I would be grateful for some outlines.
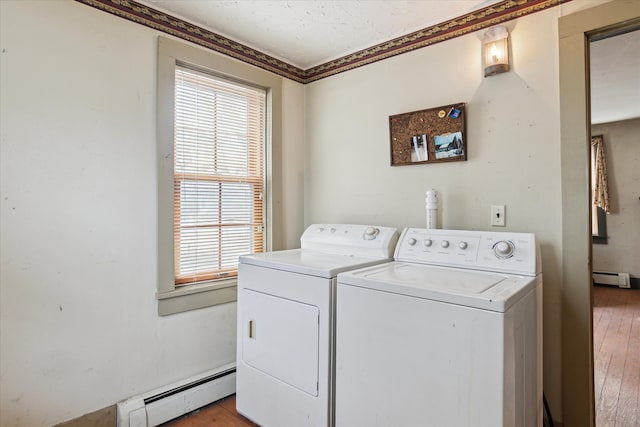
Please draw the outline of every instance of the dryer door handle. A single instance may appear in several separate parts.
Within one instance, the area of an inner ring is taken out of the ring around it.
[[[254,323],[254,320],[249,320],[248,327],[248,332],[249,338],[255,339]]]

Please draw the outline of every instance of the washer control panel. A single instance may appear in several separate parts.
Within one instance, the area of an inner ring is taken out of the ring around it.
[[[491,271],[497,271],[529,275],[535,275],[540,272],[538,249],[534,235],[529,233],[518,233],[428,229],[407,228],[403,232],[396,248],[395,261],[401,261]]]
[[[368,257],[392,258],[398,238],[397,228],[369,225],[347,224],[313,224],[307,228],[301,237],[301,248],[312,249],[332,253]]]

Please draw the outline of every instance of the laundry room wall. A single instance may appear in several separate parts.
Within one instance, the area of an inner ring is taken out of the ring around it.
[[[637,259],[640,252],[640,119],[592,125],[592,135],[603,135],[605,151],[610,199],[611,213],[606,216],[608,240],[606,244],[593,244],[593,271],[619,272],[629,273],[631,277],[640,278],[640,264]]]
[[[0,371],[0,426],[15,427],[50,426],[113,405],[118,401],[235,361],[236,348],[236,305],[228,304],[163,317],[157,316],[156,286],[157,256],[155,115],[157,37],[159,32],[74,1],[0,1],[1,160]],[[304,87],[287,79],[283,83],[283,126],[282,157],[278,160],[285,183],[281,183],[284,202],[278,201],[285,229],[276,231],[283,246],[295,247],[302,228],[302,158]]]
[[[534,232],[541,246],[544,281],[544,377],[545,391],[555,419],[561,419],[561,333],[560,329],[562,232],[558,49],[557,18],[581,8],[596,6],[596,2],[571,2],[564,5],[540,12],[506,23],[511,35],[512,68],[509,72],[484,79],[481,64],[482,32],[473,33],[309,84],[306,93],[306,129],[305,224],[323,221],[381,224],[401,228],[425,226],[425,191],[434,187],[440,194],[440,224],[441,228]],[[467,161],[390,167],[389,116],[459,102],[467,102]],[[490,205],[506,204],[506,228],[490,227]]]

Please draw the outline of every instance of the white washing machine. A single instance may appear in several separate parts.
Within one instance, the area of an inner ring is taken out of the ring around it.
[[[308,227],[302,236],[300,249],[269,252],[240,257],[238,283],[238,314],[236,407],[238,412],[262,426],[292,427],[333,425],[335,342],[335,291],[337,274],[348,270],[391,261],[398,236],[397,229],[374,226],[335,224],[318,224]]]
[[[445,230],[405,229],[396,247],[395,261],[338,275],[336,321],[336,408],[335,423],[337,427],[440,427],[457,426],[480,427],[525,427],[542,426],[542,281],[538,247],[533,234]]]

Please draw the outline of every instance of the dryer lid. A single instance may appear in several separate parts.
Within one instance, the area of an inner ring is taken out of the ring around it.
[[[340,273],[350,270],[369,266],[391,260],[387,258],[364,257],[351,255],[336,254],[317,251],[309,249],[295,249],[261,253],[251,255],[241,256],[239,259],[241,264],[248,264],[257,266],[326,278],[331,278],[335,277]]]

